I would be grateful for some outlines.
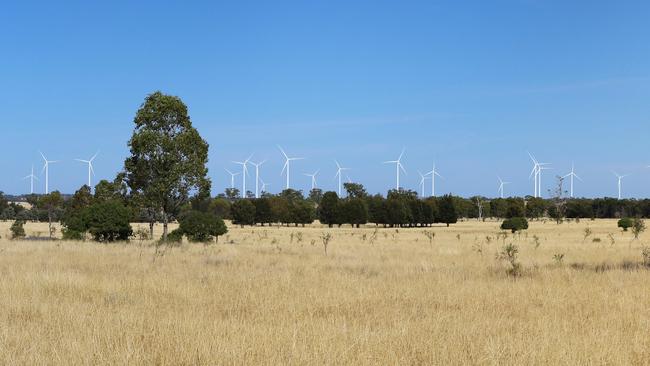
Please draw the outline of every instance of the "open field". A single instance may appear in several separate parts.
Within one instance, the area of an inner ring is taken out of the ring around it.
[[[7,240],[9,223],[0,223],[0,364],[166,364],[375,364],[650,364],[650,271],[640,266],[643,244],[650,244],[650,233],[633,242],[631,234],[618,231],[614,220],[584,221],[578,224],[531,223],[530,231],[520,236],[496,239],[498,223],[463,222],[449,228],[411,229],[329,229],[321,227],[293,228],[234,228],[214,246],[187,244],[156,253],[150,242],[109,245],[66,242],[20,242]],[[515,279],[506,276],[506,263],[495,261],[495,253],[506,243],[518,243],[525,274]],[[27,234],[48,232],[44,224],[26,224]],[[320,236],[326,231],[333,235],[326,256]],[[437,233],[432,243],[423,233],[425,229]],[[561,264],[552,258],[561,252],[566,256]],[[587,226],[594,231],[586,240],[582,237]]]

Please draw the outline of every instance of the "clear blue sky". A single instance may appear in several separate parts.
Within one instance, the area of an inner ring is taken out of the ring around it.
[[[27,193],[28,181],[21,181],[33,163],[40,173],[42,164],[37,150],[62,163],[51,166],[50,188],[70,193],[86,181],[86,169],[73,158],[87,158],[101,149],[96,162],[97,179],[113,177],[123,164],[136,110],[148,93],[158,90],[181,97],[188,106],[194,124],[211,145],[209,166],[215,194],[230,183],[224,168],[238,169],[229,163],[255,152],[256,159],[270,159],[261,172],[273,192],[281,188],[281,156],[275,145],[280,144],[291,154],[309,158],[292,166],[294,188],[307,189],[310,179],[299,174],[320,169],[319,186],[334,191],[335,158],[351,169],[350,179],[364,183],[370,192],[384,192],[394,185],[394,168],[380,162],[395,159],[406,146],[404,187],[417,189],[417,170],[427,171],[434,157],[445,180],[438,181],[438,193],[497,195],[497,174],[512,182],[506,193],[533,194],[527,149],[556,169],[544,175],[544,193],[557,173],[567,173],[573,160],[584,182],[575,184],[577,196],[616,196],[616,181],[610,171],[633,174],[624,181],[624,196],[650,197],[649,141],[650,135],[650,2],[516,0],[513,1],[387,1],[205,2],[125,1],[5,2],[0,13],[0,128],[0,189],[8,193]],[[44,190],[42,177],[37,190]]]

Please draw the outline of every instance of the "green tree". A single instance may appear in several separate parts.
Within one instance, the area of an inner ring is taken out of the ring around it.
[[[313,223],[315,216],[315,211],[314,206],[312,202],[307,200],[301,200],[301,201],[293,203],[293,215],[296,225],[301,224],[304,228],[305,224],[309,224]]]
[[[146,205],[156,209],[162,213],[163,225],[163,240],[167,239],[169,219],[175,216],[183,205],[189,200],[190,192],[197,191],[209,191],[210,182],[207,177],[208,143],[202,139],[197,130],[193,127],[188,114],[187,108],[180,98],[156,92],[147,97],[134,118],[135,129],[128,144],[131,155],[125,161],[126,178],[129,188],[137,194],[141,194]]]
[[[255,222],[259,223],[263,226],[268,223],[270,225],[273,221],[273,213],[270,199],[266,197],[261,197],[263,198],[255,199],[253,202],[255,206]]]
[[[223,220],[212,213],[208,212],[195,211],[191,211],[182,217],[179,223],[179,230],[187,237],[190,242],[201,242],[206,243],[212,241],[214,237],[218,242],[218,237],[227,233],[227,228]]]
[[[365,225],[368,220],[368,210],[366,205],[363,199],[359,198],[353,198],[346,201],[343,206],[344,215],[346,219],[346,222],[350,224],[359,228],[360,225]]]
[[[457,222],[458,216],[456,209],[454,205],[453,197],[450,195],[444,195],[438,202],[438,216],[437,221],[446,224],[448,228],[449,225]]]
[[[319,209],[319,221],[323,224],[327,225],[331,228],[334,224],[338,224],[342,223],[340,209],[340,205],[339,198],[336,192],[329,191],[324,193],[321,202]]]
[[[133,232],[130,222],[132,215],[131,210],[118,200],[110,200],[112,201],[97,202],[88,207],[84,213],[84,220],[89,231],[95,241],[102,242],[127,241]]]
[[[59,191],[54,191],[49,194],[41,196],[39,199],[38,206],[43,209],[47,212],[48,225],[49,231],[49,236],[52,240],[53,232],[52,224],[55,219],[55,213],[62,208],[64,202],[62,196]]]
[[[12,234],[12,239],[21,239],[25,237],[26,235],[25,231],[23,225],[24,227],[25,222],[21,220],[18,220],[14,221],[10,228],[10,230]]]
[[[528,229],[528,222],[525,218],[521,217],[514,217],[504,220],[501,226],[502,231],[503,230],[509,230],[513,233],[519,231]]]
[[[231,214],[233,219],[233,223],[243,226],[246,225],[255,225],[255,216],[256,212],[254,204],[248,199],[242,199],[233,203],[231,207]]]
[[[634,221],[630,218],[628,218],[626,217],[619,220],[617,224],[618,227],[623,229],[623,231],[628,231],[628,229],[634,225]]]
[[[352,199],[353,198],[363,198],[367,197],[367,193],[363,185],[359,183],[344,183],[343,186],[347,193],[348,198]]]

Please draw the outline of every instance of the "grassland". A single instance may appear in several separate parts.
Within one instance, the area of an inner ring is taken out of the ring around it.
[[[431,243],[421,229],[329,229],[321,227],[293,228],[231,228],[218,244],[209,246],[185,244],[156,251],[151,242],[133,241],[127,244],[104,245],[89,243],[7,241],[9,223],[0,223],[0,364],[51,365],[110,364],[159,364],[166,365],[229,364],[283,365],[297,364],[366,365],[389,364],[568,364],[650,364],[650,271],[640,265],[643,245],[650,242],[648,233],[633,241],[631,233],[621,233],[611,219],[564,224],[534,222],[525,235],[501,237],[497,223],[463,222],[449,228],[434,226],[435,237]],[[517,243],[524,272],[518,279],[506,275],[507,264],[494,259],[497,252],[506,243]],[[45,225],[26,224],[27,235],[47,232]],[[325,256],[321,235],[326,232],[333,234]],[[565,254],[561,263],[554,259],[555,254]],[[587,226],[594,233],[584,239]]]

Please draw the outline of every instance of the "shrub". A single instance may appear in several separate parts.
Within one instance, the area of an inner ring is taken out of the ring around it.
[[[90,233],[96,241],[102,242],[125,241],[132,235],[133,231],[130,223],[131,211],[119,201],[112,200],[110,201],[95,203],[88,207],[84,212],[84,219]]]
[[[633,222],[632,229],[635,239],[638,239],[639,235],[643,232],[644,232],[646,228],[644,220],[643,220],[639,218],[635,218]]]
[[[518,254],[519,250],[517,246],[513,244],[508,244],[502,248],[501,252],[497,254],[497,259],[508,262],[510,264],[510,268],[507,269],[506,273],[511,276],[516,277],[520,275],[522,271],[522,267],[518,260]]]
[[[12,234],[12,239],[21,239],[25,237],[26,236],[25,231],[23,226],[25,222],[21,220],[17,220],[15,221],[14,221],[10,228],[10,230]]]
[[[618,227],[623,229],[623,231],[628,231],[629,228],[633,226],[634,223],[632,219],[628,218],[623,218],[619,220],[617,225]]]
[[[509,219],[504,220],[501,226],[502,231],[503,230],[511,230],[512,233],[516,233],[518,231],[524,230],[528,229],[528,223],[526,219],[527,218],[519,217],[514,217]]]
[[[167,238],[167,242],[170,243],[181,243],[183,237],[183,233],[181,229],[176,229],[168,233]]]
[[[224,221],[212,213],[209,213],[197,211],[191,211],[185,215],[180,221],[180,226],[178,230],[187,237],[190,242],[211,242],[215,236],[218,241],[218,236],[225,234],[228,231]]]

